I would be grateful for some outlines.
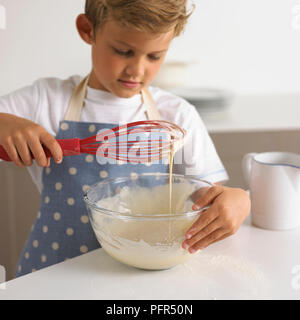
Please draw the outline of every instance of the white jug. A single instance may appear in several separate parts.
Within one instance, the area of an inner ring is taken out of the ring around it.
[[[267,152],[263,153],[248,153],[243,157],[242,165],[244,176],[250,190],[251,206],[251,213],[252,223],[259,227],[268,229],[279,230],[291,229],[300,226],[300,155],[284,152]]]

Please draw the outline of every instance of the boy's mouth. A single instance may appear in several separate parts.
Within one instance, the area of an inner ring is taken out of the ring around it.
[[[126,81],[124,80],[119,79],[118,81],[125,87],[128,88],[132,89],[136,88],[141,85],[141,82]]]

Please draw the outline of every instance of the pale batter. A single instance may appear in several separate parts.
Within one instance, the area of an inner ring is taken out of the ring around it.
[[[125,187],[121,189],[119,194],[102,200],[96,204],[100,207],[119,212],[128,214],[126,219],[108,217],[104,215],[100,215],[94,212],[92,221],[95,233],[103,248],[112,256],[116,259],[126,264],[140,268],[147,269],[165,269],[187,261],[192,255],[186,250],[182,249],[181,245],[185,238],[185,233],[197,218],[197,215],[189,218],[185,216],[169,219],[152,219],[156,214],[169,214],[169,184],[164,184],[149,188],[135,187],[132,189]],[[180,213],[192,211],[193,202],[189,197],[195,190],[195,186],[188,182],[183,182],[179,183],[173,183],[172,191],[173,195],[172,200],[172,209],[173,213]],[[137,219],[130,218],[130,214],[141,214],[145,217]],[[151,219],[147,220],[147,215],[151,215]]]

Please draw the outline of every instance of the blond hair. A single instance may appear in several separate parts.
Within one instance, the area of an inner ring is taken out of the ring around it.
[[[192,13],[194,8],[194,4],[190,11],[187,10],[187,0],[86,0],[85,13],[91,22],[95,31],[103,25],[107,21],[111,19],[119,22],[122,26],[132,28],[139,31],[145,31],[153,33],[162,33],[170,31],[174,27],[174,37],[179,36],[183,31],[188,19]]]

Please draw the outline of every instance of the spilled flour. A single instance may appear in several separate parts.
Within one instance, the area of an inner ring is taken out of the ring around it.
[[[201,288],[198,294],[199,299],[210,299],[214,300],[221,299],[270,299],[270,284],[264,273],[256,266],[250,263],[241,257],[237,257],[221,254],[208,254],[204,251],[196,256],[196,258],[185,263],[181,266],[184,276],[190,277],[192,279],[197,279],[197,282],[202,284],[198,287]]]

